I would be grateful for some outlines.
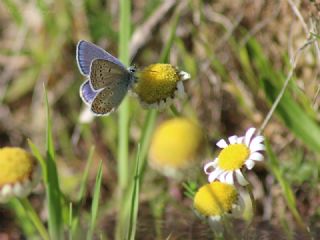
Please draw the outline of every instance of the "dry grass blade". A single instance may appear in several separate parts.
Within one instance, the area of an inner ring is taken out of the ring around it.
[[[175,0],[167,0],[162,3],[162,5],[146,20],[147,21],[137,28],[133,34],[131,39],[129,48],[131,49],[130,59],[133,59],[141,47],[142,48],[152,37],[152,33],[159,24],[159,23],[165,19],[169,11],[175,6],[176,2]]]
[[[293,75],[296,67],[296,65],[300,57],[300,56],[304,49],[310,45],[315,42],[316,38],[313,37],[307,41],[299,48],[291,61],[291,67],[286,79],[280,92],[273,104],[271,108],[260,127],[258,131],[258,134],[261,134],[264,130],[271,118],[281,99],[284,94]]]

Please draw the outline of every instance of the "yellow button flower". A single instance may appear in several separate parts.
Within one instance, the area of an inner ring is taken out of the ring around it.
[[[194,207],[202,216],[209,217],[218,217],[223,215],[232,211],[233,207],[237,204],[238,198],[238,194],[234,186],[216,181],[212,182],[213,183],[206,184],[199,189],[195,195],[194,200]]]
[[[199,217],[207,220],[212,230],[217,233],[221,233],[224,228],[224,221],[221,221],[222,218],[235,217],[240,217],[243,213],[245,206],[244,200],[241,196],[237,191],[234,185],[229,184],[217,181],[213,181],[212,183],[206,184],[199,188],[194,197],[193,201],[193,205],[195,210]]]
[[[171,104],[172,100],[176,97],[184,97],[184,89],[182,81],[190,78],[190,76],[187,72],[180,71],[175,67],[170,64],[152,64],[142,70],[137,72],[136,77],[137,77],[137,81],[132,89],[133,93],[139,98],[140,102],[144,107],[149,108],[157,108],[162,109]]]
[[[6,147],[0,149],[0,202],[5,202],[9,200],[13,196],[21,197],[25,196],[30,193],[32,189],[38,181],[40,176],[39,172],[40,168],[32,155],[20,148],[14,147]]]
[[[149,154],[149,163],[155,168],[170,176],[177,174],[177,170],[187,167],[193,160],[198,159],[204,144],[204,135],[202,129],[195,123],[189,119],[185,118],[174,118],[164,122],[155,131],[151,143]]]

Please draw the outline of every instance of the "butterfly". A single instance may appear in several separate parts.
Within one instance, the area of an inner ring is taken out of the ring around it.
[[[127,68],[116,58],[98,46],[85,40],[80,40],[77,45],[76,52],[76,58],[78,67],[82,75],[88,78],[80,87],[80,96],[84,102],[89,106],[94,115],[101,116],[107,116],[118,108],[124,98],[136,79],[135,75],[136,69],[135,65]]]

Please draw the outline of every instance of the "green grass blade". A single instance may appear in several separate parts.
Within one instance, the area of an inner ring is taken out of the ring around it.
[[[43,240],[48,240],[50,239],[47,231],[39,217],[35,211],[33,207],[27,198],[26,198],[19,199],[20,202],[22,206],[23,206],[28,217],[34,225],[35,227],[38,231],[40,235]]]
[[[79,203],[81,201],[82,201],[84,194],[86,190],[86,184],[88,179],[89,171],[92,165],[93,159],[93,155],[95,148],[93,145],[90,149],[87,162],[82,179],[81,180],[79,193],[78,198]]]
[[[73,215],[73,206],[72,202],[70,202],[69,207],[68,225],[68,240],[72,240],[73,238],[73,224],[74,220]]]
[[[102,177],[102,161],[100,161],[97,174],[95,183],[94,190],[93,198],[91,208],[91,219],[88,232],[87,235],[87,240],[89,240],[93,239],[94,230],[96,223],[99,205],[100,192]]]
[[[119,108],[119,131],[118,154],[118,174],[119,182],[121,189],[125,188],[128,182],[128,157],[129,119],[129,103],[126,97]],[[129,49],[131,18],[131,2],[128,0],[120,0],[120,18],[119,53],[119,58],[125,65],[129,65]]]
[[[61,201],[61,195],[58,178],[57,170],[55,160],[55,151],[53,142],[52,129],[52,125],[49,106],[48,98],[47,93],[44,87],[45,94],[45,98],[47,119],[46,140],[46,162],[47,182],[45,182],[46,192],[47,196],[48,214],[48,221],[49,231],[51,239],[62,239],[63,233],[62,206]]]
[[[45,184],[49,183],[48,182],[47,165],[45,161],[41,155],[40,151],[39,150],[33,142],[29,139],[27,140],[28,144],[31,150],[33,155],[35,156],[39,163],[41,167],[42,173],[42,174]]]
[[[185,191],[184,192],[185,196],[190,197],[188,198],[193,199],[197,191],[197,186],[196,182],[188,181],[190,182],[186,182],[182,183],[182,185]]]
[[[14,212],[16,221],[19,225],[19,226],[22,230],[23,234],[28,238],[32,238],[36,234],[36,230],[34,225],[28,215],[26,211],[21,202],[16,198],[14,198],[10,200],[6,205]]]
[[[125,233],[123,232],[125,228],[126,220],[128,216],[127,208],[123,207],[126,205],[126,200],[125,196],[126,194],[129,177],[128,165],[129,147],[128,148],[129,140],[129,103],[127,97],[126,97],[121,104],[119,109],[118,132],[119,137],[118,140],[118,148],[117,159],[118,175],[119,197],[120,199],[118,207],[118,212],[116,228],[115,238],[121,240],[123,239]],[[129,65],[129,45],[131,30],[131,0],[120,0],[120,18],[119,41],[119,58],[125,65]]]
[[[157,113],[157,111],[155,110],[149,110],[147,114],[146,118],[142,132],[140,140],[141,144],[140,158],[142,161],[141,166],[142,164],[142,168],[144,168],[145,163],[149,147],[153,131],[156,119]]]
[[[267,163],[268,167],[279,183],[281,187],[286,201],[289,209],[291,213],[297,222],[300,226],[301,227],[305,228],[305,226],[303,220],[300,215],[297,209],[295,196],[288,181],[285,178],[284,174],[280,170],[280,165],[279,161],[274,153],[271,148],[268,142],[266,140],[266,151],[268,155],[269,160]]]
[[[131,1],[129,0],[121,0],[120,3],[120,22],[119,49],[119,57],[122,62],[126,65],[130,64],[129,63],[129,45],[131,33]]]
[[[312,117],[315,114],[307,114],[310,109],[303,109],[294,98],[289,90],[295,87],[295,82],[292,80],[289,86],[276,109],[276,114],[280,117],[287,127],[311,149],[317,152],[320,152],[320,127]],[[251,59],[251,63],[256,69],[260,85],[261,86],[270,102],[273,103],[281,89],[285,78],[280,72],[277,72],[266,58],[260,45],[253,39],[249,41],[248,50],[250,53]]]
[[[135,239],[135,235],[137,223],[138,210],[139,206],[139,201],[140,181],[141,174],[140,161],[140,145],[138,145],[138,149],[136,157],[136,160],[135,173],[133,181],[133,187],[131,199],[131,207],[129,221],[129,227],[127,240],[133,240]]]
[[[94,148],[93,145],[90,149],[87,162],[82,179],[81,180],[79,193],[77,198],[78,202],[78,206],[77,206],[75,214],[77,216],[73,216],[72,223],[72,235],[75,239],[77,238],[76,236],[78,229],[79,220],[80,216],[80,209],[82,205],[83,197],[86,191],[86,184],[88,179],[89,171],[92,165],[93,159]]]
[[[19,9],[16,4],[15,4],[13,0],[3,0],[3,2],[6,7],[10,13],[14,20],[16,24],[20,26],[23,22],[23,18],[21,13]]]

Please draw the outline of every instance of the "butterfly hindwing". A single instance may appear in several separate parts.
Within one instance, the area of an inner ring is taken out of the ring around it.
[[[78,66],[80,71],[82,75],[88,76],[90,72],[90,68],[91,62],[95,59],[104,59],[114,63],[120,66],[125,70],[125,66],[116,58],[101,48],[92,43],[88,42],[84,40],[82,40],[78,42],[76,52],[76,57]]]
[[[92,61],[90,69],[90,79],[91,85],[94,90],[97,90],[103,88],[116,81],[121,81],[119,80],[128,79],[129,81],[129,73],[127,70],[116,64],[107,60],[101,59],[96,59]]]
[[[111,83],[105,88],[99,92],[93,101],[91,105],[91,111],[96,115],[107,115],[116,110],[124,98],[128,90],[128,80],[124,79],[120,79],[119,81],[115,81]]]
[[[88,105],[90,106],[92,102],[99,92],[94,90],[91,86],[89,80],[86,80],[80,87],[80,96],[83,101]]]

